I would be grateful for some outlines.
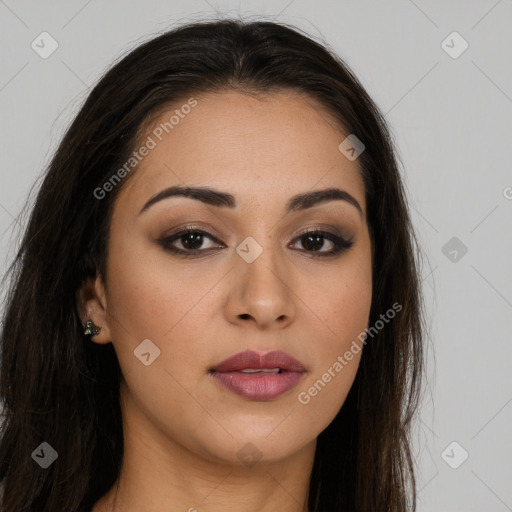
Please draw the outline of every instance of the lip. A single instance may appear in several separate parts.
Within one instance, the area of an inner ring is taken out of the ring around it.
[[[272,351],[265,354],[249,350],[237,354],[223,361],[210,370],[210,375],[226,389],[238,395],[251,400],[261,401],[272,400],[292,389],[298,384],[307,370],[302,363],[285,352],[279,351]],[[255,370],[274,369],[279,367],[279,373],[269,373],[262,372],[242,373],[242,370]]]

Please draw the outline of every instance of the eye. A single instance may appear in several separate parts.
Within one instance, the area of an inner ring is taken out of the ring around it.
[[[318,253],[312,255],[315,257],[323,257],[334,256],[352,247],[354,242],[351,240],[347,240],[344,238],[332,233],[319,230],[311,230],[303,233],[296,238],[297,241],[301,242],[303,247],[305,247],[305,252]],[[327,250],[321,250],[325,244],[325,240],[329,241],[331,248]]]
[[[214,236],[202,230],[192,228],[188,228],[170,236],[162,238],[158,241],[163,248],[173,253],[181,255],[192,255],[203,252],[207,252],[207,249],[211,249],[216,246],[203,248],[203,244],[206,239],[220,243]],[[176,243],[182,247],[175,247]]]
[[[195,256],[200,254],[210,252],[211,249],[227,247],[221,242],[208,232],[196,228],[190,227],[169,236],[158,239],[158,243],[166,250],[181,256]],[[312,257],[325,257],[334,256],[352,247],[354,242],[329,232],[318,230],[310,230],[301,234],[296,238],[297,242],[291,246],[295,246],[300,241],[304,249],[301,252],[311,253]],[[207,247],[203,247],[206,240],[220,244]],[[331,247],[326,250],[321,250],[325,245],[326,239]]]

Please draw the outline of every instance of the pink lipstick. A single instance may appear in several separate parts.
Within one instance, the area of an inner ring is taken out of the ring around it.
[[[210,374],[225,388],[238,395],[251,400],[262,401],[274,399],[293,388],[298,384],[306,370],[303,364],[285,352],[279,351],[274,351],[264,354],[253,351],[244,351],[225,360],[210,370]]]

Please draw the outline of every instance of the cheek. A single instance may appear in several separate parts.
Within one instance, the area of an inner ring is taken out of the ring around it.
[[[298,391],[297,400],[303,410],[302,416],[311,429],[325,428],[334,418],[342,406],[351,388],[358,369],[363,349],[364,330],[368,325],[372,296],[371,267],[370,260],[359,256],[350,262],[329,278],[323,281],[322,292],[315,297],[310,294],[311,304],[316,304],[314,309],[322,321],[322,331],[325,335],[316,337],[315,349],[316,354],[314,367],[307,379]]]
[[[372,299],[372,275],[370,249],[369,244],[363,244],[358,251],[346,255],[345,259],[338,266],[327,269],[320,270],[314,275],[310,275],[305,282],[304,297],[323,324],[325,335],[326,346],[332,347],[330,351],[332,355],[332,349],[341,349],[367,327]],[[312,285],[316,282],[316,286]]]
[[[112,240],[112,254],[123,257],[112,257],[109,268],[108,319],[118,360],[127,381],[131,383],[130,388],[143,395],[146,389],[161,388],[163,384],[173,387],[179,396],[179,387],[164,369],[168,370],[182,382],[201,378],[202,372],[190,375],[190,368],[204,365],[208,355],[208,340],[211,336],[210,314],[218,303],[212,295],[220,274],[211,265],[207,271],[174,262],[163,249],[155,248],[148,250],[147,244],[130,243],[127,236],[124,240]],[[147,339],[156,346],[155,352],[159,356],[148,366],[144,366],[136,356],[140,344]],[[198,353],[202,359],[197,361]]]
[[[367,323],[371,305],[372,293],[371,283],[367,283],[365,279],[361,279],[357,276],[349,275],[345,275],[342,279],[331,282],[326,293],[319,301],[319,308],[322,313],[321,317],[330,329],[336,338],[344,338],[349,334],[353,334],[355,330],[365,329]]]
[[[186,313],[200,297],[203,289],[208,289],[210,280],[206,274],[202,279],[197,279],[182,271],[176,263],[171,262],[164,250],[150,246],[149,242],[131,241],[127,238],[112,240],[109,265],[109,280],[108,311],[121,326],[114,325],[114,330],[121,328],[120,339],[129,336],[133,341],[146,339],[161,339]],[[191,286],[191,278],[195,284]]]

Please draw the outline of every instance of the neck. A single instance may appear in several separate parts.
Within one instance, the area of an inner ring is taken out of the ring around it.
[[[191,449],[171,438],[153,425],[133,404],[123,407],[124,452],[123,463],[118,481],[102,499],[93,507],[92,512],[138,512],[142,510],[150,512],[225,512],[231,510],[242,510],[246,512],[308,512],[307,503],[310,479],[316,444],[315,440],[283,460],[260,461],[252,462],[248,458],[246,463],[220,460],[204,450]],[[250,453],[249,447],[245,450]]]

